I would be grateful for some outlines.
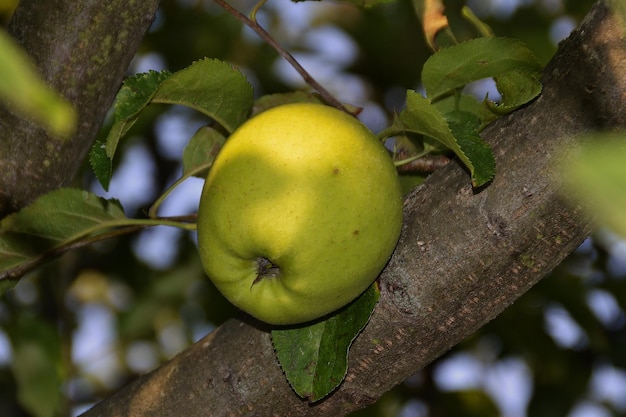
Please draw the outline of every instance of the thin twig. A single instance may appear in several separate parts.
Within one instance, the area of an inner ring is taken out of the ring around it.
[[[161,225],[156,222],[163,219],[172,225],[172,223],[177,222],[182,224],[195,223],[197,216],[193,214],[185,216],[166,217],[155,219],[154,224],[137,224],[121,227],[111,231],[98,234],[93,236],[89,236],[52,248],[25,262],[21,263],[15,267],[0,271],[0,282],[6,281],[17,280],[30,271],[54,258],[64,254],[69,251],[81,248],[95,243],[127,234],[137,232],[146,228]]]
[[[223,0],[214,0],[216,4],[222,7],[229,13],[256,32],[259,37],[260,37],[285,59],[298,73],[304,80],[309,85],[318,92],[323,99],[329,104],[351,115],[356,116],[351,112],[339,101],[309,74],[292,55],[274,40],[256,21],[249,18],[232,6]],[[256,16],[257,7],[254,11]]]

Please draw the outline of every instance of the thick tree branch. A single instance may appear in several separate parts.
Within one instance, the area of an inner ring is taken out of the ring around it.
[[[128,66],[155,14],[159,0],[150,0],[130,2],[121,0],[102,1],[98,0],[21,0],[10,23],[9,31],[25,48],[34,60],[44,78],[74,104],[79,114],[77,133],[70,140],[61,141],[46,135],[44,131],[31,123],[17,118],[3,110],[0,114],[0,217],[24,206],[45,192],[67,184],[81,165],[127,70]]]
[[[493,145],[499,169],[494,183],[479,191],[471,189],[468,173],[454,162],[434,174],[406,200],[403,234],[393,257],[381,277],[381,300],[369,324],[353,345],[347,379],[332,396],[314,405],[301,401],[290,389],[276,361],[267,330],[233,319],[155,371],[140,378],[84,415],[88,417],[169,415],[200,416],[340,416],[369,404],[495,317],[565,258],[592,230],[591,220],[565,201],[562,187],[554,168],[558,159],[575,143],[577,134],[600,129],[623,129],[626,125],[626,45],[623,22],[610,13],[607,2],[598,2],[582,24],[563,44],[545,71],[543,94],[534,103],[495,123],[484,132],[484,137]]]

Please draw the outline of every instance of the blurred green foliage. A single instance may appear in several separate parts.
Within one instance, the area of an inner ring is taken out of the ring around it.
[[[157,229],[72,252],[31,274],[0,299],[0,415],[5,417],[71,415],[110,395],[138,375],[147,372],[237,313],[217,292],[202,272],[192,234],[178,231],[169,234]],[[353,414],[362,417],[478,416],[517,415],[503,408],[502,398],[517,404],[521,414],[536,417],[574,416],[573,411],[593,408],[609,415],[626,415],[626,395],[611,395],[616,378],[626,385],[626,264],[615,253],[626,253],[625,244],[604,230],[587,242],[551,274],[479,332],[381,398],[377,404]],[[406,88],[418,88],[422,64],[429,54],[409,0],[402,0],[362,10],[348,4],[319,2],[291,4],[286,0],[271,0],[259,13],[261,23],[306,66],[318,61],[313,74],[343,100],[365,107],[364,118],[376,131],[388,126],[393,111],[401,108]],[[130,71],[153,69],[176,71],[205,56],[226,60],[242,68],[259,95],[292,90],[304,86],[283,75],[276,53],[209,0],[163,0],[159,14]],[[197,114],[165,106],[153,106],[133,128],[130,140],[124,141],[122,152],[136,150],[146,159],[148,184],[137,198],[124,201],[129,217],[143,210],[180,173],[182,152],[175,155],[177,127],[190,137],[205,120]],[[516,37],[527,43],[544,64],[558,47],[549,35],[556,25],[578,23],[591,6],[592,0],[552,2],[535,0],[506,16],[484,11],[485,2],[473,2],[483,9],[481,16],[498,35]],[[449,16],[457,34],[473,35],[458,16],[462,0],[447,1]],[[355,49],[351,59],[321,58],[320,53],[346,43]],[[76,184],[101,192],[87,168]],[[155,257],[145,256],[149,241],[163,241]],[[240,10],[249,11],[253,3],[246,0],[233,2]],[[342,36],[338,41],[318,36],[321,30]],[[33,396],[51,407],[37,408]],[[293,23],[308,17],[305,25],[294,28]],[[118,169],[129,163],[118,157]],[[285,20],[287,9],[297,17]],[[54,407],[56,414],[46,414]]]

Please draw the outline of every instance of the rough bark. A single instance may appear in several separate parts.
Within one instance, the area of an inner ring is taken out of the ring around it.
[[[596,3],[580,27],[564,42],[544,73],[542,95],[535,102],[496,122],[485,131],[483,137],[493,145],[499,171],[492,184],[479,191],[471,189],[468,174],[455,162],[434,174],[406,199],[403,233],[393,257],[381,276],[381,300],[367,327],[353,345],[347,379],[329,398],[312,405],[300,400],[290,389],[276,361],[267,330],[241,320],[231,320],[153,372],[142,377],[86,413],[85,417],[169,415],[200,416],[340,416],[372,403],[384,393],[427,364],[495,317],[558,264],[590,234],[592,221],[575,206],[567,203],[555,166],[558,160],[576,142],[578,134],[601,129],[623,129],[626,125],[626,43],[624,35],[624,21],[610,11],[610,1]]]
[[[64,141],[48,136],[42,129],[3,110],[0,114],[0,213],[1,218],[31,202],[43,193],[67,184],[81,166],[121,83],[129,64],[153,18],[159,2],[155,0],[132,1],[118,0],[103,1],[97,0],[21,0],[9,25],[9,31],[30,54],[43,77],[56,89],[75,105],[79,116],[77,132],[71,139]]]

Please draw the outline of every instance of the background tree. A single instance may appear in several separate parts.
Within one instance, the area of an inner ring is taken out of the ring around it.
[[[190,235],[170,233],[168,251],[175,247],[171,263],[152,264],[144,249],[159,231],[146,231],[136,237],[107,242],[69,254],[28,277],[3,297],[0,317],[11,354],[0,374],[2,415],[52,415],[69,412],[77,404],[94,404],[218,326],[211,334],[150,375],[139,379],[86,415],[273,415],[342,415],[372,403],[399,382],[409,379],[362,414],[394,415],[401,411],[418,415],[498,415],[493,400],[503,394],[488,382],[497,369],[521,369],[533,388],[528,415],[566,415],[585,402],[613,413],[624,412],[624,405],[606,389],[594,390],[601,375],[623,376],[624,288],[609,246],[588,243],[489,325],[481,328],[562,261],[592,231],[589,219],[563,200],[561,183],[552,181],[554,165],[580,132],[623,127],[624,25],[610,3],[569,2],[562,11],[575,21],[588,14],[583,26],[566,41],[545,71],[543,95],[536,102],[491,126],[483,135],[494,146],[499,170],[493,185],[473,194],[465,171],[454,163],[434,175],[407,198],[405,231],[395,256],[381,278],[382,298],[370,324],[354,345],[348,379],[330,398],[312,407],[296,398],[276,364],[266,331],[229,317],[238,314],[214,291],[201,271]],[[280,74],[275,54],[213,5],[162,1],[154,25],[138,45],[157,2],[140,6],[87,4],[80,10],[62,0],[45,5],[22,0],[10,28],[35,58],[46,78],[77,105],[81,119],[78,137],[58,145],[4,114],[2,118],[3,139],[0,152],[2,176],[3,213],[15,210],[44,191],[69,183],[89,148],[135,49],[139,48],[131,71],[160,66],[176,70],[205,55],[228,60],[247,70],[259,94],[294,89]],[[421,66],[427,55],[410,4],[402,1],[363,10],[344,4],[319,11],[318,21],[329,21],[357,45],[360,52],[331,75],[343,83],[359,79],[358,95],[338,98],[365,103],[373,129],[384,127],[391,110],[402,103],[397,91],[418,85]],[[133,166],[151,173],[141,185],[141,198],[124,202],[127,209],[141,211],[170,181],[179,165],[169,148],[178,134],[186,138],[204,121],[180,108],[153,108],[152,116],[135,128],[118,172]],[[497,34],[520,37],[547,63],[555,51],[546,34],[555,16],[538,5],[517,11],[511,23],[488,19]],[[454,360],[464,359],[482,368],[463,389],[451,390],[441,376]],[[79,335],[91,327],[112,337],[103,339],[108,355],[80,358]],[[578,324],[578,333],[570,340],[556,339],[551,324],[565,317]],[[282,42],[295,38],[284,26],[268,26]],[[76,186],[95,187],[87,171],[73,180]],[[310,51],[326,43],[294,44],[289,49]],[[51,150],[62,156],[51,165],[39,163]],[[267,21],[280,14],[281,6],[264,9]],[[117,324],[111,329],[93,323],[97,317]],[[422,368],[464,339],[464,343],[426,368]],[[460,5],[448,2],[450,17]],[[121,36],[128,43],[112,42],[110,36]],[[109,373],[97,371],[100,359]],[[60,66],[58,57],[67,57],[69,63]],[[150,155],[148,165],[138,155]],[[609,242],[606,234],[594,242]]]

